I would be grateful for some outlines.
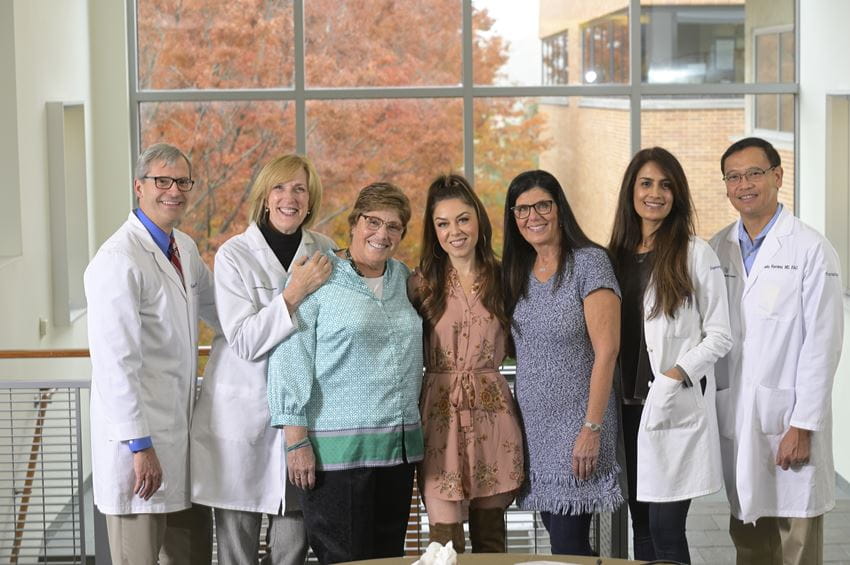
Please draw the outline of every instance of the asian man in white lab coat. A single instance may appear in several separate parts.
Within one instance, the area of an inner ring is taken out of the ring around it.
[[[843,338],[842,288],[838,256],[826,238],[799,220],[777,200],[784,176],[779,154],[769,142],[759,138],[745,138],[730,146],[720,161],[728,197],[741,218],[721,231],[710,241],[723,267],[728,291],[733,348],[716,366],[718,418],[725,483],[731,507],[730,533],[736,547],[738,564],[814,564],[823,563],[823,514],[833,508],[835,477],[832,450],[831,392]]]
[[[137,162],[133,187],[139,207],[129,213],[127,221],[103,244],[87,268],[84,279],[88,308],[88,327],[92,366],[91,415],[94,497],[96,505],[106,516],[112,564],[210,563],[211,553],[210,509],[190,505],[188,442],[196,382],[199,316],[216,326],[212,277],[191,238],[176,228],[191,201],[193,183],[190,160],[176,147],[157,143],[144,151]]]

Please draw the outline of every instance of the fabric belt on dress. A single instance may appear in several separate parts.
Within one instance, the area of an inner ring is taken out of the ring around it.
[[[472,421],[472,412],[476,407],[478,395],[478,381],[477,376],[485,374],[500,374],[497,369],[485,368],[460,371],[428,371],[432,375],[450,375],[454,376],[449,394],[450,405],[457,411],[461,428],[463,432],[468,434],[473,432]]]

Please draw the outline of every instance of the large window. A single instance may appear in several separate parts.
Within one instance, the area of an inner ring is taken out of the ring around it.
[[[784,26],[779,29],[761,29],[754,32],[755,81],[759,83],[789,83],[795,81],[795,61],[794,32],[792,27]],[[765,130],[774,130],[778,132],[793,133],[794,127],[794,96],[788,94],[766,95],[758,95],[755,106],[755,128]]]
[[[583,78],[585,83],[626,83],[629,79],[629,22],[626,10],[621,10],[592,21],[582,26]]]
[[[725,83],[742,82],[744,78],[744,51],[745,5],[713,5],[707,2],[701,5],[646,6],[642,8],[642,46],[643,56],[642,81],[652,83]]]
[[[395,181],[408,192],[418,212],[425,189],[435,175],[452,170],[467,173],[486,202],[497,230],[494,241],[499,248],[505,187],[517,173],[536,166],[553,170],[566,188],[584,228],[600,243],[607,240],[618,179],[631,155],[642,146],[661,143],[682,155],[693,178],[702,234],[706,236],[733,214],[723,195],[717,162],[724,145],[747,134],[773,132],[788,165],[794,162],[794,108],[796,103],[795,0],[669,0],[624,0],[514,3],[497,0],[380,0],[341,2],[334,0],[127,0],[135,33],[131,39],[131,94],[135,150],[158,141],[169,141],[189,152],[198,181],[192,206],[182,227],[194,236],[208,261],[223,241],[246,228],[246,198],[259,167],[278,154],[296,151],[313,157],[327,191],[316,227],[345,244],[347,211],[358,189],[376,179]],[[414,213],[414,222],[399,256],[410,264],[417,262],[420,216]],[[793,190],[783,191],[793,207]]]
[[[542,83],[545,85],[561,85],[568,84],[568,52],[567,31],[562,31],[542,39]]]

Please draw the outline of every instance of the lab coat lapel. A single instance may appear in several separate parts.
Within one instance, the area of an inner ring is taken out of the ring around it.
[[[137,238],[142,246],[147,252],[151,253],[158,267],[171,282],[176,285],[184,299],[186,298],[186,289],[176,269],[157,245],[148,231],[132,211],[129,218],[130,226],[136,234]],[[183,262],[184,277],[188,286],[190,279],[185,277],[190,269],[189,261],[184,259]],[[180,247],[180,242],[178,242],[178,250]]]
[[[318,250],[318,246],[316,245],[315,240],[310,232],[306,230],[302,230],[302,238],[298,248],[294,256],[288,272],[291,274],[295,263],[305,256],[310,257]]]
[[[250,242],[250,246],[255,255],[267,269],[270,274],[274,277],[272,284],[280,284],[280,281],[285,281],[287,277],[287,272],[283,268],[273,251],[269,246],[256,223],[251,223],[246,231],[246,234]]]
[[[746,296],[751,288],[753,288],[765,266],[771,263],[773,259],[780,250],[782,246],[782,239],[788,232],[791,226],[788,220],[788,212],[784,208],[779,217],[766,236],[757,254],[754,263],[747,278],[743,295]]]

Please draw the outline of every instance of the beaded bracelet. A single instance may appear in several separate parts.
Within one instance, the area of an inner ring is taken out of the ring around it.
[[[311,442],[309,436],[292,445],[285,448],[286,453],[288,453],[307,446],[311,445]]]

